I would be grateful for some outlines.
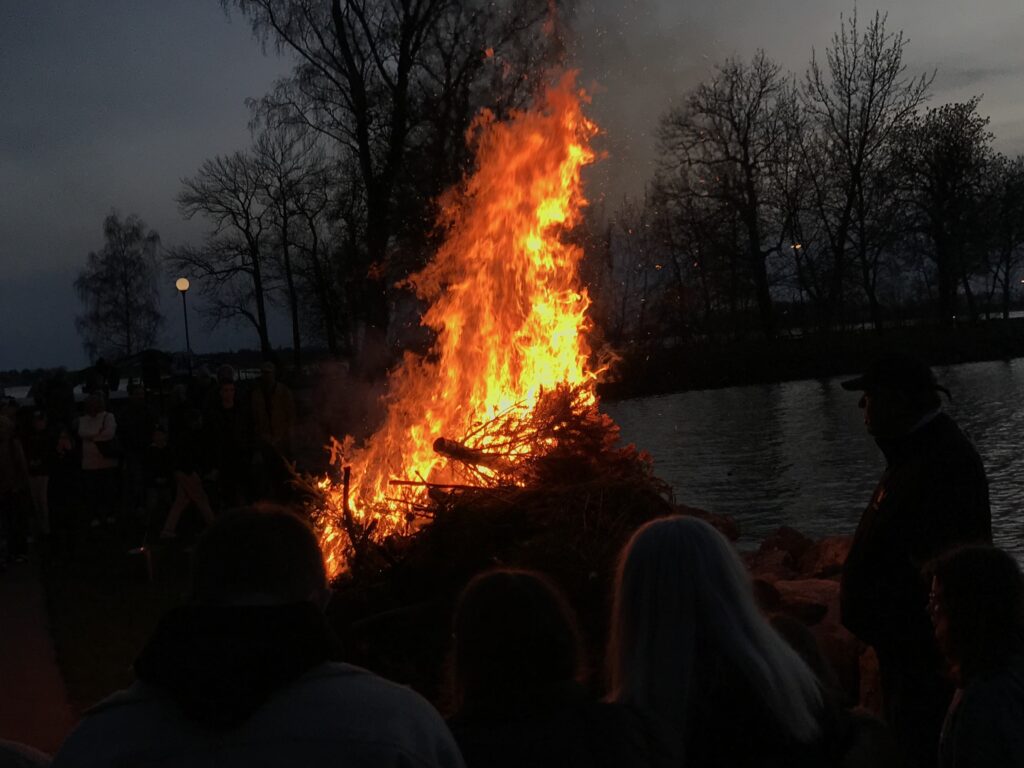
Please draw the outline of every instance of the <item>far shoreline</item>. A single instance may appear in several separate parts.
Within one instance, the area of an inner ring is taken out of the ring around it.
[[[949,328],[933,326],[910,326],[887,329],[881,333],[871,330],[837,331],[827,335],[783,336],[768,341],[762,338],[722,342],[685,343],[669,348],[653,345],[621,352],[622,359],[615,365],[612,380],[599,383],[598,392],[603,400],[614,401],[692,391],[774,384],[797,380],[824,379],[860,373],[875,356],[895,350],[916,355],[932,367],[976,362],[1007,361],[1024,357],[1024,317],[986,321]]]

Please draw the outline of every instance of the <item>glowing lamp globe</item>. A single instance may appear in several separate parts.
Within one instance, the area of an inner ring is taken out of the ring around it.
[[[190,284],[189,280],[185,277],[181,277],[176,280],[175,285],[176,289],[183,293],[189,290]]]

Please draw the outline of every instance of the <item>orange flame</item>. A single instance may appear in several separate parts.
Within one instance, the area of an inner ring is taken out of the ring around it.
[[[540,104],[499,123],[489,111],[479,115],[468,135],[476,144],[477,169],[460,190],[450,191],[442,200],[447,238],[432,262],[408,281],[430,305],[421,322],[437,332],[434,347],[426,358],[409,353],[390,378],[386,421],[362,448],[353,450],[349,439],[334,459],[352,466],[352,483],[348,506],[353,519],[363,526],[372,525],[374,539],[408,531],[416,523],[407,515],[411,504],[424,501],[424,487],[388,485],[393,478],[436,483],[459,481],[459,475],[432,448],[436,437],[460,438],[475,426],[514,408],[532,409],[541,393],[563,383],[586,388],[593,403],[596,372],[588,370],[587,315],[590,300],[577,275],[583,249],[561,238],[579,219],[584,200],[579,172],[595,158],[589,144],[598,129],[581,112],[586,95],[576,87],[573,72],[548,89]],[[328,501],[328,513],[322,517],[322,542],[332,575],[343,569],[346,536],[337,519],[343,507],[342,489],[325,479],[321,484]],[[487,449],[486,438],[474,447]]]

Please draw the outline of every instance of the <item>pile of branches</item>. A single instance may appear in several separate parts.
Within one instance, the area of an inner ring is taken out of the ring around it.
[[[415,514],[431,519],[410,534],[378,541],[351,520],[343,521],[352,543],[348,570],[336,580],[333,613],[354,661],[414,686],[437,701],[453,603],[459,591],[473,575],[492,567],[528,568],[546,573],[564,589],[576,608],[595,663],[600,655],[606,626],[607,603],[619,551],[632,532],[649,519],[673,513],[705,514],[676,504],[668,485],[654,476],[650,457],[633,446],[620,446],[618,428],[580,388],[561,387],[545,394],[529,414],[515,408],[455,439],[441,437],[434,445],[466,482],[441,485],[403,480],[425,486],[427,502],[419,501]]]

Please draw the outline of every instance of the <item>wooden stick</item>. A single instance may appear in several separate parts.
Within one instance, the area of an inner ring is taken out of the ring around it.
[[[449,489],[464,490],[484,490],[484,488],[477,486],[461,484],[441,484],[424,481],[419,481],[395,479],[390,479],[389,485],[424,487],[434,489],[441,489],[445,490]]]

